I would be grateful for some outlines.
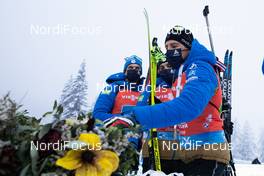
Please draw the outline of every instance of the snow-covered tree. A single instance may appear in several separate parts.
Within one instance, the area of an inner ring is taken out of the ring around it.
[[[67,81],[62,91],[61,97],[60,100],[60,104],[64,107],[68,106],[66,105],[69,104],[70,100],[69,96],[72,90],[73,84],[73,76],[71,75],[70,79]]]
[[[264,129],[262,129],[258,145],[259,147],[259,158],[262,163],[264,162]]]
[[[234,121],[234,128],[232,138],[232,152],[234,159],[238,160],[242,160],[243,158],[242,154],[241,156],[241,152],[242,146],[241,148],[242,138],[241,140],[242,135],[242,131],[241,126],[238,120],[236,118]]]
[[[85,63],[84,61],[81,65],[77,75],[74,79],[71,75],[71,77],[67,83],[66,84],[62,92],[61,99],[60,103],[61,103],[64,109],[64,111],[62,117],[65,118],[76,118],[79,114],[84,113],[84,115],[87,111],[87,85],[86,76]]]
[[[257,151],[258,151],[256,143],[256,138],[254,133],[251,127],[249,122],[247,121],[246,121],[243,128],[242,129],[241,144],[241,150],[239,151],[241,155],[243,160],[247,160],[251,161],[257,157]]]

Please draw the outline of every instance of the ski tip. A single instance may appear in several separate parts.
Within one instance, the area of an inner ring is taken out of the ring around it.
[[[232,50],[229,55],[229,60],[232,60],[233,52]]]
[[[229,50],[227,49],[225,53],[225,58],[227,58],[229,54]]]
[[[148,18],[148,13],[145,7],[143,11],[143,12],[147,20],[148,20],[149,16]]]
[[[146,14],[147,14],[147,12],[146,8],[143,8],[143,13]]]

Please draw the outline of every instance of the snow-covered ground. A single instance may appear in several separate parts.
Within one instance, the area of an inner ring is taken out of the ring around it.
[[[237,171],[235,172],[237,172],[237,176],[263,176],[264,174],[264,165],[262,164],[263,165],[255,164],[236,164],[235,166]]]
[[[264,165],[250,164],[237,164],[235,165],[236,169],[236,175],[239,176],[263,176],[264,174]],[[167,175],[163,173],[159,172],[150,171],[147,173],[143,174],[143,176],[147,176],[145,175],[150,174],[152,176],[183,176],[183,174],[177,174],[175,173]]]

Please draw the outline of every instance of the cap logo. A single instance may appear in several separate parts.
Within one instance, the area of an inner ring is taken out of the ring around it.
[[[130,63],[135,64],[136,62],[136,60],[134,59],[130,61],[132,62]]]
[[[181,41],[185,43],[186,45],[190,46],[190,42],[189,42],[182,38]]]

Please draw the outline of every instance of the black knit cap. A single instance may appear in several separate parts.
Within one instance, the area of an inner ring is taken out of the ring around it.
[[[190,49],[192,45],[193,37],[192,32],[189,30],[184,28],[184,27],[177,25],[171,29],[168,33],[165,40],[165,44],[168,40],[174,40],[179,42],[185,46],[186,48]]]
[[[157,64],[157,68],[158,70],[161,65],[162,64],[168,61],[166,60],[164,61],[159,61]]]

